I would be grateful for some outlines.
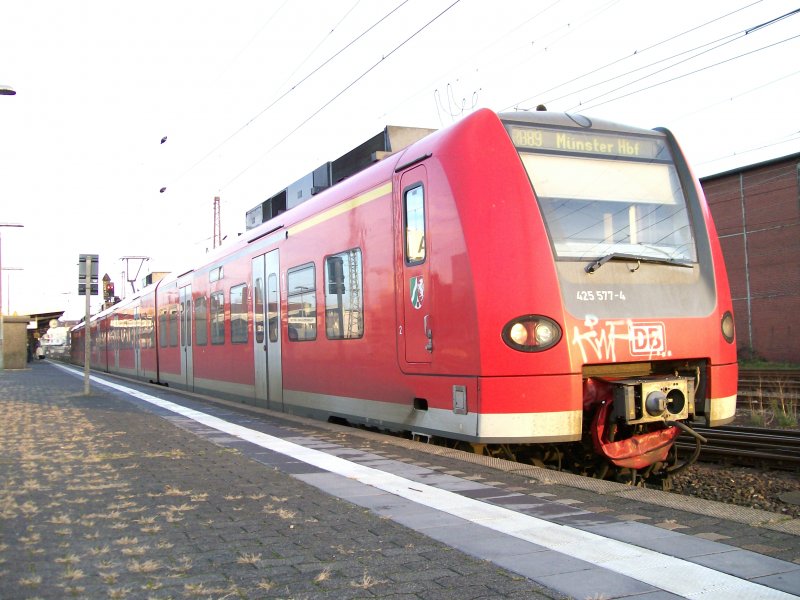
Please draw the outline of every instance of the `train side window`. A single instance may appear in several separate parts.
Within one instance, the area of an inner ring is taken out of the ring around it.
[[[200,297],[196,298],[195,303],[194,325],[195,329],[195,344],[199,346],[206,346],[208,341],[207,320],[207,300],[205,296]]]
[[[224,278],[223,266],[209,270],[209,282],[213,283],[220,280]]]
[[[180,326],[180,344],[182,347],[191,346],[191,332],[189,328],[190,320],[191,300],[186,300],[179,304]]]
[[[259,277],[255,279],[254,292],[254,333],[256,343],[261,344],[264,342],[264,304],[262,287],[263,289],[263,279]]]
[[[404,191],[404,209],[405,257],[407,264],[418,264],[424,262],[426,257],[425,222],[425,213],[424,190],[422,184],[416,184]]]
[[[248,317],[247,294],[247,284],[241,284],[230,288],[230,317],[231,343],[246,343],[248,340]]]
[[[330,339],[353,339],[362,337],[364,329],[363,321],[362,288],[363,275],[361,250],[356,248],[325,258],[325,279],[326,283],[325,296],[326,335]]]
[[[308,341],[316,339],[316,308],[315,267],[313,263],[289,270],[287,275],[288,329],[288,336],[290,341]]]
[[[211,343],[216,345],[225,343],[224,310],[224,293],[221,291],[210,294],[210,301],[211,337]]]
[[[168,334],[167,327],[167,309],[161,309],[159,316],[159,344],[161,348],[167,347]]]
[[[186,332],[186,346],[191,346],[192,344],[191,317],[192,319],[192,303],[191,298],[187,298],[185,302],[185,318],[184,325]]]
[[[279,323],[278,285],[277,275],[270,273],[268,280],[268,315],[269,337],[269,341],[273,343],[278,341]]]

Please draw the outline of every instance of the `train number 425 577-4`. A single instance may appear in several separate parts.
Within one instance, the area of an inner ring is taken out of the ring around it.
[[[603,290],[578,290],[576,293],[576,297],[578,301],[590,302],[597,301],[612,301],[617,300],[622,301],[627,300],[623,291]]]

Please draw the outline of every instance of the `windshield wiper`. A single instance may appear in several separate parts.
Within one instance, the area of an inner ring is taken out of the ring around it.
[[[612,260],[627,260],[639,262],[645,262],[659,264],[663,264],[688,268],[693,268],[693,263],[676,259],[652,257],[621,253],[610,253],[591,262],[585,267],[585,271],[590,274],[596,271],[606,263]]]

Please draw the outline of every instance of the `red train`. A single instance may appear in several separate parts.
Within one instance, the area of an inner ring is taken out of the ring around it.
[[[420,139],[242,235],[236,243],[204,257],[188,271],[168,277],[92,318],[92,367],[282,411],[453,440],[486,452],[509,452],[538,464],[552,459],[580,464],[586,473],[630,481],[642,477],[665,477],[677,466],[673,440],[694,421],[717,427],[734,418],[738,374],[730,292],[723,258],[706,202],[673,136],[666,130],[644,130],[574,115],[546,112],[498,114],[482,109],[451,126]],[[73,330],[72,360],[82,364],[84,331],[82,324]]]

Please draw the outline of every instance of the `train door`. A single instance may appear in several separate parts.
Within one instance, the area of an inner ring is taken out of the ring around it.
[[[255,400],[257,405],[283,411],[281,351],[280,295],[279,276],[279,256],[278,249],[252,259],[252,270],[254,297],[253,307],[254,313]]]
[[[420,165],[402,174],[400,182],[402,222],[401,236],[403,264],[402,309],[403,326],[400,338],[401,352],[407,364],[430,364],[434,349],[434,318],[432,312],[432,300],[433,290],[430,275],[430,241],[428,235],[428,221],[426,173],[424,166]]]
[[[184,383],[189,390],[193,390],[193,367],[192,344],[192,304],[191,285],[183,286],[179,291],[180,317],[180,343],[181,365],[181,372],[184,378]]]

